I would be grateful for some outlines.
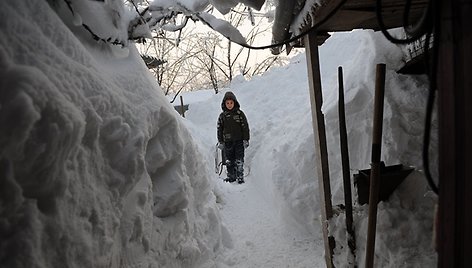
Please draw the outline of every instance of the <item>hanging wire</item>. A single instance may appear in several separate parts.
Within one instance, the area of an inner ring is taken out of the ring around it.
[[[439,41],[440,34],[439,15],[439,10],[436,5],[436,1],[429,1],[433,2],[432,7],[432,14],[434,14],[433,27],[433,43],[432,48],[431,67],[427,69],[430,82],[430,86],[427,104],[425,123],[424,137],[423,142],[423,164],[425,171],[425,173],[428,183],[433,191],[437,194],[439,193],[439,187],[435,183],[432,178],[430,170],[429,155],[429,150],[431,127],[432,116],[434,104],[435,97],[435,93],[437,89],[437,77],[436,77],[438,65],[438,58],[440,42]],[[424,51],[428,51],[431,35],[430,33],[425,41],[426,47]],[[428,67],[429,59],[429,54],[430,53],[426,52],[425,56],[425,60]]]
[[[426,109],[425,121],[423,137],[423,148],[422,153],[423,165],[427,182],[434,193],[438,194],[439,189],[432,177],[430,169],[429,155],[431,128],[432,117],[435,98],[435,93],[437,89],[437,85],[436,76],[438,64],[439,38],[439,22],[438,9],[434,0],[428,0],[427,7],[419,21],[414,26],[410,25],[409,20],[411,5],[411,0],[406,0],[403,17],[403,27],[408,37],[404,39],[393,38],[388,32],[383,20],[382,9],[382,0],[377,0],[376,14],[380,29],[386,38],[393,43],[398,44],[406,44],[411,43],[425,36],[424,50],[426,71],[428,76],[430,86],[429,87]],[[429,52],[430,39],[433,38],[432,55]]]
[[[261,50],[273,48],[288,44],[297,40],[303,37],[312,32],[313,32],[317,31],[319,27],[335,15],[335,14],[347,1],[348,0],[343,0],[338,3],[338,4],[328,15],[321,20],[314,24],[313,26],[297,35],[294,36],[288,39],[286,39],[280,42],[271,44],[272,45],[258,46],[252,46],[247,44],[235,42],[236,41],[230,40],[230,41],[239,45],[246,48],[256,50]],[[197,14],[196,16],[203,22],[213,29],[208,23],[207,23]]]
[[[432,14],[431,10],[432,0],[428,1],[426,9],[419,21],[413,26],[409,24],[409,18],[411,6],[411,0],[406,0],[403,16],[403,27],[408,36],[404,39],[399,39],[392,36],[388,31],[383,19],[382,10],[382,0],[376,0],[376,15],[380,30],[389,41],[396,44],[406,44],[411,43],[419,39],[429,32],[432,32],[433,25],[432,20]]]
[[[431,73],[429,76],[430,82],[430,86],[427,103],[423,141],[423,150],[422,154],[423,158],[423,164],[427,181],[433,191],[438,194],[439,190],[438,187],[433,180],[430,170],[429,155],[431,128],[432,115],[433,111],[435,96],[435,92],[437,87],[436,78],[434,74],[437,67],[437,57],[433,56],[432,59]],[[438,41],[437,35],[433,42],[433,50],[437,50]],[[433,55],[437,53],[437,51],[433,51]]]

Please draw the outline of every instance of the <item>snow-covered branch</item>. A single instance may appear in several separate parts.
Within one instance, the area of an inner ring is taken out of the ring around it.
[[[168,31],[173,32],[180,31],[187,26],[188,20],[200,21],[232,41],[242,45],[246,45],[246,40],[236,27],[224,20],[215,17],[210,12],[215,8],[223,14],[227,13],[235,6],[240,3],[260,9],[265,0],[195,0],[191,1],[185,0],[156,0],[152,1],[134,0],[85,1],[80,0],[57,0],[58,6],[56,10],[63,20],[67,21],[73,31],[80,32],[88,32],[92,39],[114,45],[128,46],[129,40],[142,40],[146,38],[152,38],[152,31]]]
[[[147,25],[147,27],[138,27],[130,26],[131,31],[128,35],[134,39],[147,38],[151,35],[141,30],[146,29],[150,31],[156,30],[173,31],[182,30],[187,24],[189,19],[196,21],[200,21],[232,41],[241,44],[246,44],[246,41],[238,29],[225,20],[219,19],[207,12],[209,5],[208,1],[194,1],[195,4],[190,6],[178,1],[172,4],[165,1],[154,1],[147,7],[141,9],[144,11],[138,14],[143,20],[136,19],[131,22],[134,24],[144,21]],[[179,15],[183,17],[180,23],[177,23]],[[213,3],[217,3],[215,0]]]

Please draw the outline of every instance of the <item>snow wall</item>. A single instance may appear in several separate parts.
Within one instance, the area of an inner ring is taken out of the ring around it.
[[[92,1],[72,1],[77,13],[84,9],[90,11],[89,17],[71,16],[64,1],[18,1],[9,0],[0,2],[0,107],[0,267],[192,267],[209,262],[216,252],[223,247],[225,230],[221,225],[214,196],[207,176],[209,172],[202,163],[199,151],[189,134],[149,73],[133,45],[126,49],[94,41],[80,24],[85,22],[99,33],[112,32],[118,40],[123,32],[121,21],[109,26],[102,22],[126,16],[121,1],[96,2]]]

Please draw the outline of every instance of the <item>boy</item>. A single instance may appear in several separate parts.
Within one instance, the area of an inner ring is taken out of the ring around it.
[[[218,147],[224,151],[226,159],[227,178],[223,181],[232,182],[237,181],[239,184],[244,183],[243,173],[244,174],[243,164],[244,162],[244,151],[249,145],[249,128],[246,116],[240,109],[240,105],[235,96],[231,91],[225,93],[221,106],[223,111],[219,116],[217,123],[217,129]]]

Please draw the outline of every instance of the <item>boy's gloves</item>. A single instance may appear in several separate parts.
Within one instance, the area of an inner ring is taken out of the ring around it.
[[[243,145],[245,149],[249,146],[249,141],[247,140],[243,140]]]
[[[220,150],[223,150],[224,146],[224,144],[219,142],[217,146]]]

